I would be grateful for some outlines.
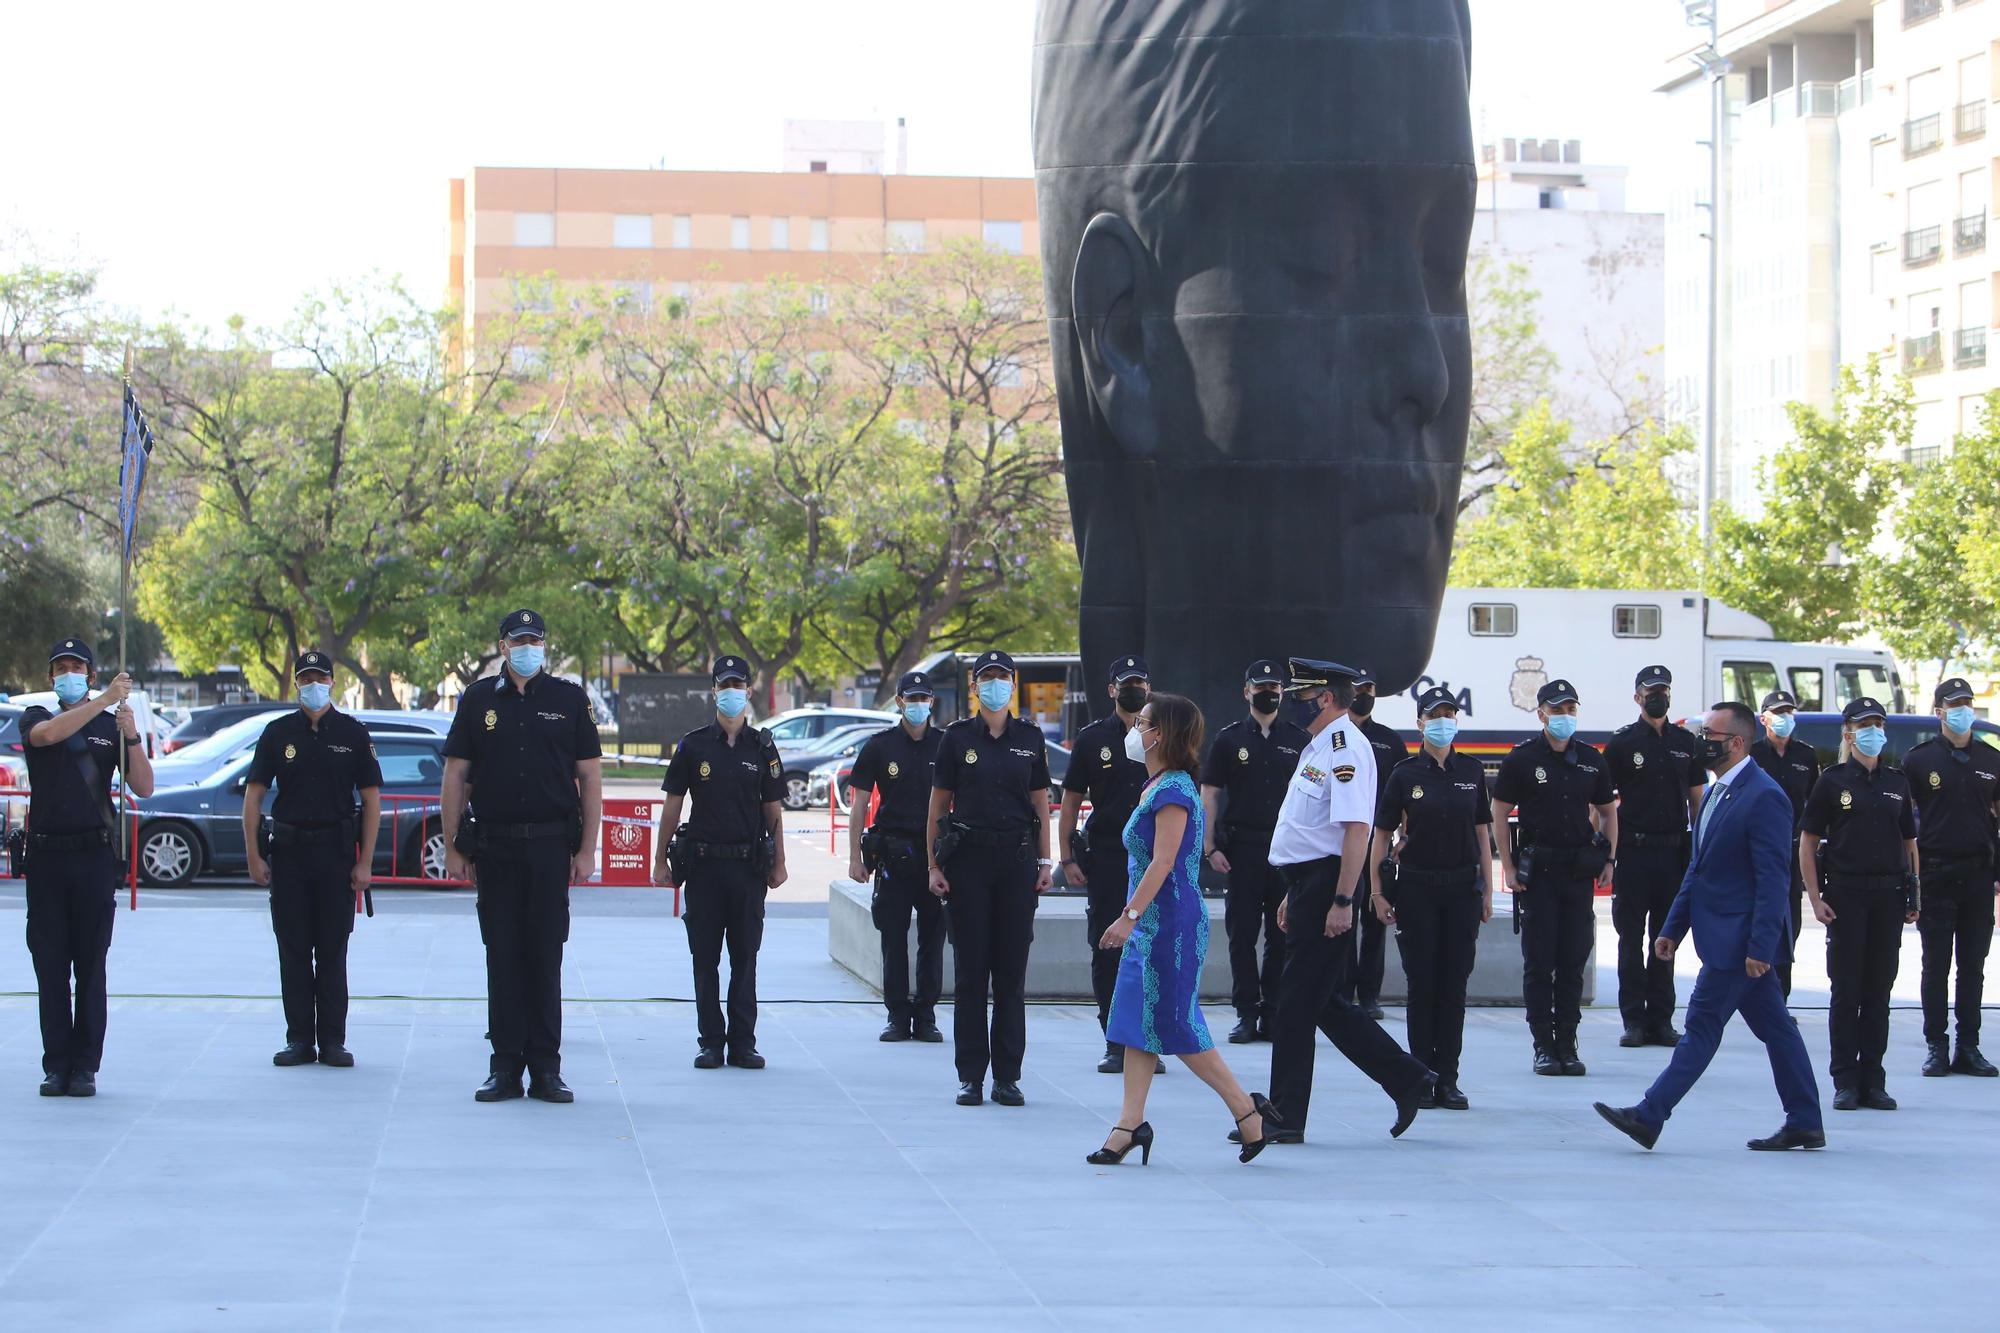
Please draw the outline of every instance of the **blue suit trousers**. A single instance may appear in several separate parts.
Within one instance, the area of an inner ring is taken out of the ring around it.
[[[1803,1039],[1786,1004],[1776,968],[1752,980],[1740,964],[1733,967],[1703,966],[1685,1011],[1684,1033],[1668,1065],[1639,1103],[1638,1116],[1653,1126],[1663,1125],[1705,1070],[1718,1050],[1724,1028],[1733,1014],[1740,1013],[1753,1034],[1764,1043],[1784,1109],[1786,1128],[1821,1131],[1823,1126],[1816,1081]]]

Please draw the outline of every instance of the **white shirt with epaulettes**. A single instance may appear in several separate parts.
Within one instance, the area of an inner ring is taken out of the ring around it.
[[[1351,715],[1344,714],[1313,737],[1303,751],[1283,799],[1268,858],[1272,865],[1297,864],[1342,854],[1345,824],[1371,824],[1375,812],[1377,770],[1372,746]]]

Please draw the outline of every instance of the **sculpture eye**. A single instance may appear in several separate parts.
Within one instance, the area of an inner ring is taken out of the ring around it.
[[[1436,315],[1464,315],[1467,310],[1465,275],[1475,188],[1470,172],[1453,171],[1439,174],[1434,191],[1424,205],[1419,226],[1427,306]]]

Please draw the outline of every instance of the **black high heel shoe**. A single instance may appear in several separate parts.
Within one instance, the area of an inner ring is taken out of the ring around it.
[[[1242,1142],[1239,1151],[1239,1161],[1248,1164],[1271,1142],[1271,1133],[1283,1127],[1272,1103],[1261,1093],[1252,1093],[1253,1111],[1235,1119],[1240,1132],[1243,1122],[1253,1115],[1260,1116],[1260,1137],[1256,1140]]]
[[[1141,1152],[1142,1165],[1149,1165],[1150,1151],[1154,1141],[1154,1132],[1149,1122],[1142,1122],[1137,1128],[1114,1127],[1114,1132],[1126,1132],[1132,1137],[1124,1149],[1114,1151],[1107,1146],[1090,1153],[1085,1160],[1094,1165],[1119,1165],[1136,1146]]]

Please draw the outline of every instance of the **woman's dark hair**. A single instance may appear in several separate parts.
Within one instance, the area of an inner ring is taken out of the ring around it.
[[[1202,713],[1192,700],[1176,694],[1154,692],[1147,702],[1147,716],[1158,737],[1159,757],[1164,769],[1185,771],[1191,778],[1198,778],[1199,760],[1205,737],[1205,723]]]

